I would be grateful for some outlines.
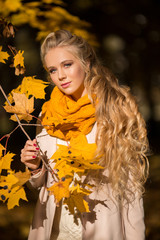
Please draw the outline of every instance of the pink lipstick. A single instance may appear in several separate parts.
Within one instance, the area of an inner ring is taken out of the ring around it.
[[[61,84],[62,89],[63,88],[65,88],[69,87],[69,86],[71,82],[69,82]]]

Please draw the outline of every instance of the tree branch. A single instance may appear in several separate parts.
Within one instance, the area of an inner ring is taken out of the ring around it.
[[[31,139],[25,130],[22,126],[22,125],[17,115],[17,114],[14,113],[15,116],[17,120],[18,124],[19,125],[21,129],[29,140],[31,140]],[[0,84],[0,89],[4,97],[9,105],[12,106],[10,102],[3,89],[1,85]]]

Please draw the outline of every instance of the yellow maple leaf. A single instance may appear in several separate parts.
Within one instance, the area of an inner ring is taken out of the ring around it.
[[[27,168],[25,172],[21,172],[21,171],[15,173],[14,175],[18,180],[18,181],[14,186],[14,187],[18,185],[21,186],[25,184],[30,178],[31,174],[29,170]]]
[[[14,184],[18,183],[18,178],[14,176],[14,172],[12,171],[11,170],[7,176],[6,176],[4,180],[0,182],[0,187],[4,188],[5,185],[7,189],[11,189],[13,185],[16,185]]]
[[[68,198],[70,196],[69,187],[70,184],[72,180],[71,178],[65,178],[63,179],[58,182],[54,183],[54,185],[49,188],[48,189],[49,193],[54,195],[56,202],[56,203],[60,202],[62,198]]]
[[[62,160],[57,161],[54,167],[54,169],[58,170],[58,172],[57,173],[59,178],[61,179],[63,177],[68,176],[72,176],[73,178],[74,173],[84,173],[85,170],[82,165],[82,168],[78,162],[74,162],[74,165],[73,163],[70,159],[70,164],[68,164],[68,161],[62,159]]]
[[[8,199],[7,206],[9,210],[16,206],[16,205],[19,206],[19,200],[22,199],[26,201],[28,201],[26,197],[26,194],[23,187],[21,187],[19,188],[18,186],[12,189]]]
[[[2,51],[2,46],[0,46],[0,62],[5,63],[6,63],[5,60],[9,60],[8,59],[10,55],[6,52]]]
[[[75,138],[71,138],[70,145],[72,147],[72,151],[74,151],[75,155],[77,151],[77,155],[80,155],[81,152],[82,157],[86,159],[94,159],[95,157],[95,155],[97,147],[95,143],[89,144],[85,135],[83,134],[82,134],[80,135]]]
[[[87,140],[86,136],[84,134],[80,134],[79,136],[75,138],[71,138],[71,140],[69,146],[59,145],[58,143],[58,147],[59,147],[55,154],[52,157],[52,159],[56,159],[60,157],[60,153],[62,156],[63,157],[74,157],[81,156],[86,159],[94,159],[97,147],[95,143],[91,144],[88,143]]]
[[[85,195],[88,195],[92,192],[85,189],[79,187],[81,186],[78,185],[76,186],[72,186],[70,189],[71,194],[70,197],[64,200],[64,204],[67,204],[69,210],[71,214],[74,214],[75,208],[79,210],[81,213],[84,212],[90,212],[89,208],[88,203],[84,198]]]
[[[0,201],[3,201],[4,202],[8,199],[9,193],[8,189],[2,189],[4,188],[0,189]]]
[[[64,160],[67,162],[63,162],[69,165],[71,169],[70,172],[82,172],[86,169],[102,169],[104,168],[97,164],[99,162],[99,158],[101,157],[95,157],[96,151],[96,144],[89,144],[87,141],[86,136],[82,134],[83,135],[80,135],[76,138],[71,138],[70,144],[69,146],[59,145],[57,151],[53,154],[54,155],[50,158],[57,162],[55,168],[58,168],[59,170],[58,174],[60,174],[59,172],[61,171],[62,165],[64,169],[64,167],[59,161],[61,158],[61,161]]]
[[[8,171],[8,175],[1,178],[0,187],[0,200],[4,202],[8,199],[8,204],[7,202],[8,209],[10,209],[17,205],[19,206],[19,200],[22,199],[27,201],[26,195],[24,189],[22,185],[23,185],[27,182],[30,177],[30,173],[29,170],[25,169],[27,170],[24,172],[20,172],[22,171],[15,173],[14,171],[10,170]]]
[[[2,155],[3,150],[5,150],[5,146],[4,148],[3,145],[0,144],[0,158]]]
[[[30,116],[30,112],[31,114],[34,110],[33,105],[34,107],[34,97],[28,99],[25,94],[15,93],[13,91],[13,97],[15,104],[14,106],[4,106],[5,110],[10,113],[16,113],[20,120],[24,119],[22,120],[28,121],[32,120],[32,116]],[[11,120],[16,121],[17,121],[16,117],[13,115],[12,117],[11,115]]]
[[[10,169],[11,161],[13,161],[13,156],[15,156],[15,154],[11,153],[8,152],[8,153],[4,155],[4,156],[0,158],[0,170],[5,169]]]
[[[54,167],[55,170],[59,170],[57,172],[57,174],[60,180],[62,177],[69,176],[73,176],[73,172],[72,168],[68,165],[67,165],[65,160],[60,160],[62,161],[57,161],[57,162]]]
[[[34,75],[33,77],[29,76],[30,77],[24,77],[22,81],[21,88],[21,92],[26,94],[28,96],[32,95],[36,98],[43,99],[45,99],[45,93],[44,89],[50,84],[39,79],[35,79]]]
[[[23,55],[24,51],[19,50],[18,52],[14,57],[14,67],[17,67],[19,65],[22,67],[24,67],[24,59]]]

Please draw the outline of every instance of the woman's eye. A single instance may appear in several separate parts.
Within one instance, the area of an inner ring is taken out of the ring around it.
[[[56,69],[50,69],[49,72],[51,74],[56,72]]]
[[[65,63],[64,65],[66,68],[71,66],[73,64],[71,63]]]

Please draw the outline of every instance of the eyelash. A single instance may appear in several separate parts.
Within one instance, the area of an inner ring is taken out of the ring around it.
[[[70,67],[72,64],[73,63],[65,63],[64,66],[66,68]],[[56,69],[53,69],[49,70],[49,72],[50,74],[55,73]]]

